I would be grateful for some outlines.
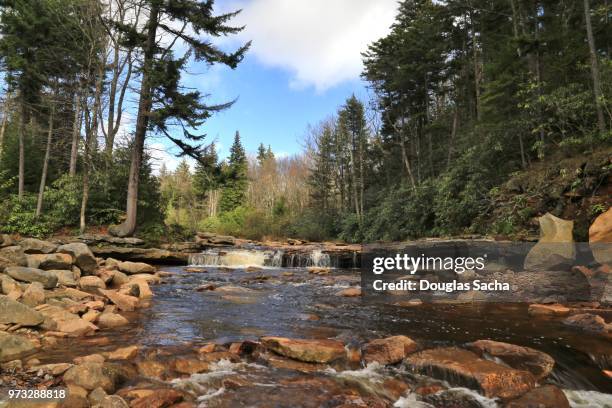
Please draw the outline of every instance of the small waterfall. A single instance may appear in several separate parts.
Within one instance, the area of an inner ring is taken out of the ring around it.
[[[315,250],[310,253],[309,257],[309,261],[307,266],[322,267],[331,267],[331,259],[329,254],[325,253],[320,250]]]

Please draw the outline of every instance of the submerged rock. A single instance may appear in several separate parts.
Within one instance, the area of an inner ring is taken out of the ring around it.
[[[612,325],[606,323],[604,319],[600,316],[588,313],[584,313],[582,314],[578,314],[568,317],[562,323],[568,326],[581,329],[587,331],[596,333],[607,334],[612,332]]]
[[[409,355],[404,361],[407,367],[413,371],[447,381],[453,385],[475,389],[488,397],[515,398],[527,392],[535,386],[535,379],[531,373],[507,367],[481,358],[473,352],[455,347],[447,347],[427,350]]]
[[[409,354],[416,351],[418,347],[417,343],[408,337],[400,335],[381,339],[377,339],[370,342],[364,347],[363,356],[365,362],[368,363],[377,362],[383,365],[392,364],[399,362]]]
[[[183,374],[187,374],[189,375],[203,372],[208,371],[210,365],[206,362],[195,359],[180,358],[172,362],[172,369],[177,372]]]
[[[0,295],[0,323],[5,324],[18,324],[24,326],[35,326],[43,323],[44,317],[41,313],[29,307],[6,296]]]
[[[362,292],[361,293],[361,288],[357,287],[352,287],[340,291],[336,293],[336,296],[347,297],[357,297],[361,296]]]
[[[342,342],[335,340],[314,340],[294,339],[278,337],[264,337],[260,339],[263,346],[283,356],[306,362],[321,363],[328,363],[345,357],[345,348]]]
[[[516,369],[530,371],[538,381],[549,375],[554,367],[555,361],[551,356],[543,352],[528,347],[524,347],[507,343],[488,340],[479,340],[467,345],[468,348],[481,356],[498,358],[511,367]]]
[[[529,306],[528,311],[529,315],[534,316],[565,316],[570,313],[570,309],[562,305],[558,304],[533,304]]]
[[[534,389],[528,392],[521,397],[506,404],[503,408],[570,408],[570,404],[563,391],[556,386],[552,385],[545,385],[545,386]]]

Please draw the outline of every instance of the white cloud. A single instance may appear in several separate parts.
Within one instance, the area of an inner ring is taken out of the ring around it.
[[[362,70],[362,52],[366,50],[369,44],[387,34],[396,14],[398,0],[240,0],[232,5],[243,10],[236,20],[237,24],[246,25],[246,29],[240,35],[240,40],[253,40],[251,52],[265,65],[287,69],[292,73],[291,86],[299,88],[314,86],[318,91],[322,91],[344,81],[357,78]]]
[[[182,160],[185,159],[193,171],[195,167],[195,160],[189,157],[176,157],[166,145],[160,142],[156,142],[152,143],[149,143],[146,148],[151,157],[153,173],[157,175],[164,164],[167,170],[174,171]]]

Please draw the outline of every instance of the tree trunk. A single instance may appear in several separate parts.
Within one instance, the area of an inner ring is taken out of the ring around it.
[[[455,139],[458,125],[458,115],[459,117],[458,107],[455,107],[450,137],[449,140],[447,158],[447,164],[446,166],[447,170],[451,168],[450,167],[453,145]]]
[[[8,115],[11,99],[11,98],[10,94],[7,94],[7,95],[3,109],[2,119],[2,123],[0,127],[0,159],[3,150],[4,144],[4,139],[6,128],[8,121]]]
[[[19,159],[18,182],[18,196],[20,199],[23,198],[25,181],[24,182],[25,174],[25,144],[26,122],[26,114],[27,110],[25,102],[22,95],[21,105],[21,109],[19,127]]]
[[[140,170],[143,156],[144,146],[149,117],[152,106],[152,100],[150,78],[150,72],[152,67],[155,50],[155,44],[158,22],[159,6],[153,5],[151,8],[148,22],[147,41],[144,56],[139,105],[138,110],[134,140],[132,147],[132,155],[128,183],[126,219],[122,224],[111,230],[116,235],[124,237],[133,235],[136,228],[139,181]]]
[[[590,7],[589,0],[584,0],[584,9],[587,37],[589,48],[591,67],[591,71],[596,109],[598,126],[599,132],[603,134],[606,130],[606,126],[604,116],[602,104],[603,102],[597,56],[593,33],[590,14]]]
[[[475,19],[474,19],[472,10],[470,13],[471,30],[472,40],[473,61],[474,77],[475,101],[476,119],[480,120],[481,115],[480,108],[480,65],[478,53],[478,43],[476,37]]]
[[[69,170],[69,175],[73,178],[76,174],[77,163],[78,153],[78,147],[80,138],[81,120],[81,89],[80,86],[74,96],[74,106],[75,114],[74,112],[72,135],[71,148]]]
[[[48,170],[53,131],[53,127],[54,113],[55,107],[52,103],[49,119],[47,139],[46,147],[40,183],[35,216],[37,218],[41,215],[44,195],[44,190],[46,185],[46,181]]]

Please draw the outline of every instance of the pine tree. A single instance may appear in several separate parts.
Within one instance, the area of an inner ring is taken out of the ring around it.
[[[204,199],[209,192],[218,188],[221,181],[221,171],[218,162],[218,157],[214,143],[213,142],[202,156],[201,160],[197,161],[195,166],[195,170],[193,178],[193,182],[196,195],[199,199]]]
[[[264,163],[267,157],[267,152],[265,147],[263,143],[260,143],[258,147],[257,156],[258,165],[263,166]]]
[[[236,130],[234,141],[230,149],[230,156],[225,170],[224,185],[220,201],[220,210],[223,212],[231,211],[241,205],[245,204],[247,185],[248,180],[247,175],[248,165],[245,151],[241,143],[240,134]]]
[[[239,64],[250,43],[243,46],[233,53],[226,53],[202,36],[206,35],[216,37],[236,34],[243,28],[226,25],[238,12],[229,13],[216,16],[213,9],[214,1],[176,0],[167,2],[159,0],[145,0],[148,11],[148,20],[142,32],[133,27],[122,26],[133,47],[142,53],[141,68],[141,82],[132,161],[128,184],[127,217],[124,223],[109,230],[113,234],[120,236],[132,235],[135,231],[138,199],[138,172],[141,165],[145,142],[148,130],[164,135],[178,146],[184,154],[199,160],[204,150],[202,143],[205,135],[193,133],[214,112],[228,108],[232,103],[211,106],[202,103],[202,96],[199,92],[191,90],[186,91],[180,84],[181,76],[191,58],[211,64],[219,63],[234,68]],[[172,49],[173,41],[168,49],[159,46],[157,40],[160,32],[185,43],[189,50],[185,55],[176,57]],[[178,136],[171,128],[178,123],[183,135]]]

